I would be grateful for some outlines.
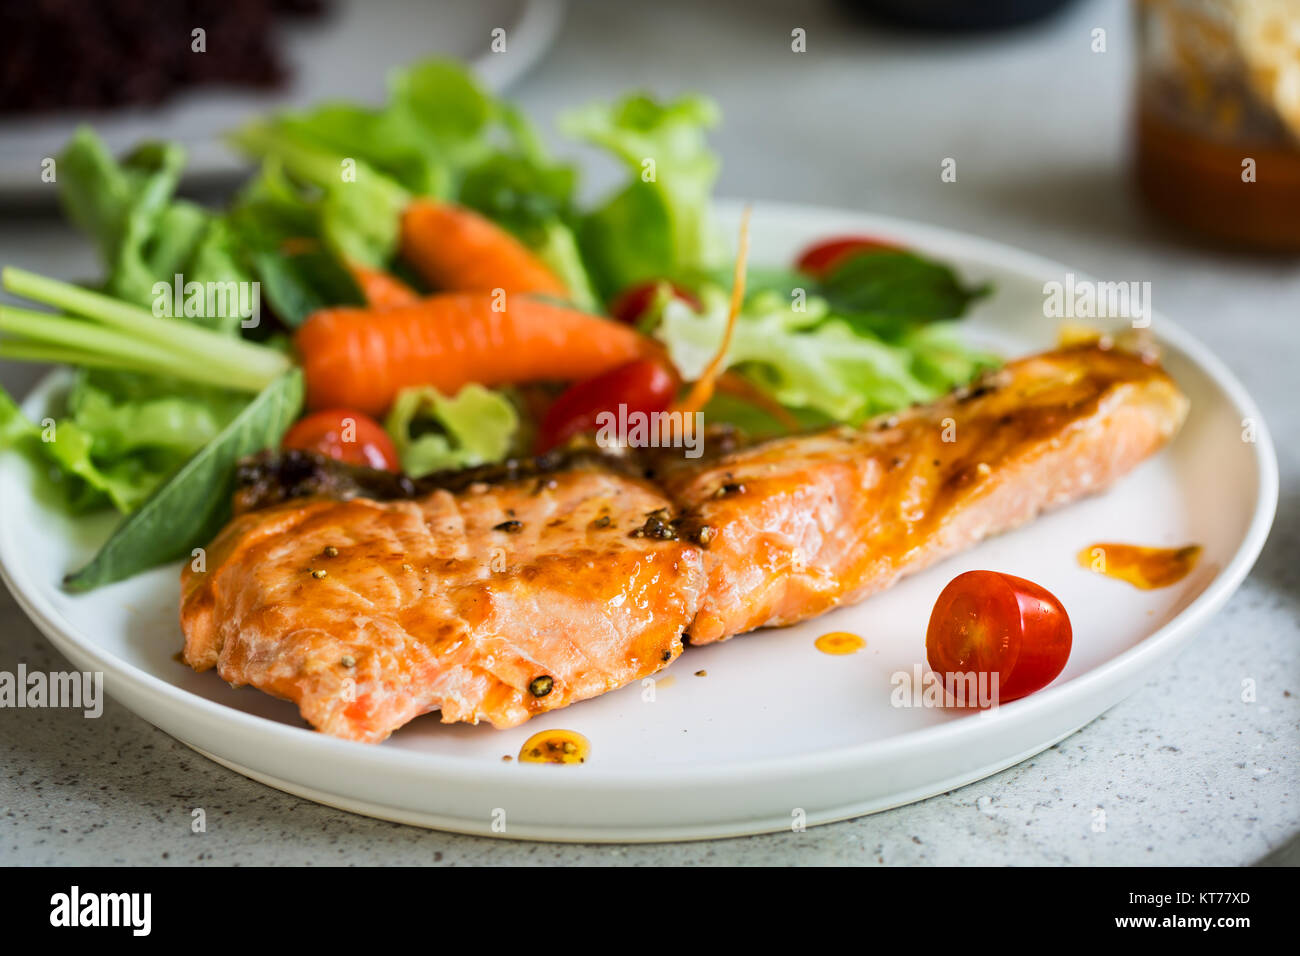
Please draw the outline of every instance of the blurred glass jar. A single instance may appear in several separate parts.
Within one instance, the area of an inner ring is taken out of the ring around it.
[[[1140,189],[1147,202],[1164,217],[1205,237],[1260,249],[1300,251],[1300,0],[1138,0],[1140,52],[1137,115],[1137,171]]]

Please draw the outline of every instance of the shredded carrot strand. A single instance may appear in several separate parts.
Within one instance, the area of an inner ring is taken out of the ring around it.
[[[737,373],[726,371],[717,377],[717,390],[734,396],[755,406],[769,415],[788,430],[797,431],[802,427],[798,419],[785,407],[757,386]]]
[[[713,395],[718,376],[724,371],[724,365],[740,310],[743,304],[749,243],[749,224],[751,207],[746,206],[741,219],[738,249],[733,278],[733,285],[729,311],[723,337],[717,352],[702,374],[692,386],[686,397],[674,406],[674,410],[689,415],[701,410]]]
[[[320,249],[320,244],[317,239],[310,237],[289,237],[281,241],[280,250],[283,254],[291,256],[313,253]]]

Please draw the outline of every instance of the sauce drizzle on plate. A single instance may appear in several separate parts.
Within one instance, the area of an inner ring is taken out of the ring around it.
[[[519,753],[518,760],[522,763],[578,764],[585,762],[590,750],[590,743],[586,737],[574,731],[558,729],[543,731],[533,735],[526,740]]]
[[[1198,544],[1175,548],[1158,548],[1116,543],[1096,543],[1078,553],[1078,564],[1094,572],[1127,582],[1138,588],[1146,590],[1171,586],[1186,577],[1197,564],[1203,549]]]
[[[866,646],[866,641],[858,635],[848,632],[832,632],[823,635],[815,640],[814,646],[824,653],[832,655],[846,655],[854,653]]]

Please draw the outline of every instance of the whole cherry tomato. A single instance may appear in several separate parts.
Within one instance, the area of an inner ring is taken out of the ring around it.
[[[613,318],[634,326],[643,317],[654,301],[661,284],[667,284],[672,296],[686,303],[694,310],[699,311],[703,308],[700,300],[690,292],[674,283],[668,283],[664,280],[650,280],[632,286],[622,292],[610,306],[610,313]]]
[[[845,236],[822,241],[807,248],[797,259],[796,266],[802,272],[818,277],[824,276],[837,266],[850,257],[864,253],[888,251],[901,251],[902,247],[887,241],[865,236]]]
[[[363,413],[346,409],[328,409],[313,413],[301,419],[288,430],[281,443],[283,448],[317,452],[345,463],[366,466],[381,470],[396,471],[400,469],[399,457],[391,438],[378,422]]]
[[[637,359],[571,386],[558,397],[546,414],[540,426],[536,442],[536,452],[540,454],[563,443],[575,435],[599,429],[598,417],[605,411],[618,415],[620,405],[626,406],[627,412],[651,413],[666,410],[675,396],[678,384],[674,375],[654,359]]]
[[[1066,610],[1055,596],[1031,581],[994,571],[978,570],[957,575],[942,591],[932,612],[925,640],[929,665],[951,689],[955,675],[983,674],[991,687],[991,675],[998,674],[996,703],[1004,703],[1025,696],[1046,686],[1064,669],[1072,646],[1072,629]]]

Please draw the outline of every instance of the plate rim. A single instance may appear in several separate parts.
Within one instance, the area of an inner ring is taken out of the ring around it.
[[[1175,347],[1213,382],[1243,415],[1259,423],[1252,449],[1257,471],[1254,510],[1236,552],[1202,591],[1170,619],[1130,648],[1070,680],[1001,707],[988,718],[959,719],[875,740],[801,753],[710,765],[644,763],[615,768],[589,764],[582,774],[556,774],[538,767],[527,767],[529,788],[552,792],[624,792],[647,784],[720,784],[746,780],[753,784],[790,775],[833,772],[870,764],[903,751],[958,745],[995,725],[1020,726],[1033,723],[1043,713],[1064,710],[1142,671],[1148,658],[1160,657],[1184,642],[1231,597],[1252,568],[1270,533],[1278,499],[1279,479],[1276,452],[1265,418],[1243,385],[1209,348],[1160,312],[1153,312],[1152,325],[1159,328],[1158,338]],[[70,657],[69,646],[115,680],[156,696],[168,707],[191,711],[193,719],[234,722],[230,733],[271,734],[282,745],[308,749],[303,755],[327,760],[341,758],[358,771],[399,772],[450,783],[464,780],[479,785],[521,782],[519,765],[342,740],[239,710],[184,690],[82,639],[10,556],[8,511],[0,512],[0,576],[21,608],[61,652]],[[768,216],[848,221],[905,235],[920,247],[961,245],[963,257],[1030,276],[1069,271],[1083,279],[1088,275],[1049,258],[992,239],[928,223],[844,208],[780,202],[753,202],[756,222]],[[56,368],[39,380],[21,403],[23,409],[48,394],[68,372]],[[16,454],[0,452],[0,473],[9,481]],[[739,202],[718,202],[726,219],[738,215]]]

